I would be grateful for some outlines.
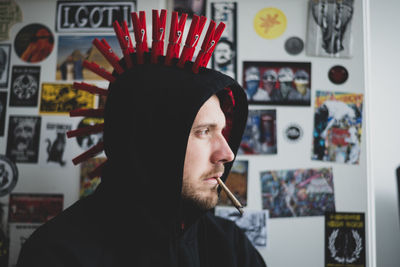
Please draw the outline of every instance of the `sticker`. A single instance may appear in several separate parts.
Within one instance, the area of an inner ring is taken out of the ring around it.
[[[23,107],[36,107],[38,103],[39,88],[40,80],[40,66],[13,66],[12,70],[12,74],[10,94],[10,106]]]
[[[231,190],[237,199],[243,206],[247,206],[247,190],[248,168],[248,161],[242,160],[234,160],[233,164],[230,172],[225,183],[227,187]],[[221,190],[219,198],[218,205],[225,206],[234,206],[231,201],[223,190]]]
[[[22,13],[20,8],[18,4],[13,0],[8,0],[6,1],[2,1],[1,4],[0,30],[0,41],[5,41],[9,39],[10,35],[10,28],[15,24],[22,21]]]
[[[10,193],[15,187],[17,183],[18,177],[18,170],[16,164],[9,159],[9,158],[5,156],[0,154],[0,197],[2,197]]]
[[[285,42],[284,47],[287,53],[291,55],[296,55],[302,52],[304,47],[304,43],[302,39],[298,37],[289,37]]]
[[[132,0],[130,1],[111,1],[97,2],[57,1],[57,8],[56,31],[61,32],[93,32],[98,31],[109,32],[113,32],[113,22],[117,19],[120,23],[123,20],[127,22],[129,30],[133,28],[132,27],[130,16],[131,12],[136,11],[136,0]]]
[[[100,133],[94,133],[89,135],[81,136],[77,136],[76,139],[78,144],[83,150],[87,150],[89,149],[100,142],[103,141],[103,132],[98,132]],[[77,128],[83,128],[99,124],[104,123],[104,118],[93,118],[87,117],[82,119],[79,123]]]
[[[311,63],[307,62],[250,62],[243,61],[243,83],[249,104],[291,105],[294,106],[309,106],[311,103]]]
[[[366,262],[365,231],[365,218],[364,213],[346,213],[348,212],[332,213],[329,212],[325,214],[325,267],[329,267],[333,266],[338,267],[350,267],[354,266],[361,267],[366,267]]]
[[[17,163],[37,163],[38,159],[38,155],[40,135],[41,117],[35,116],[10,116],[9,119],[8,135],[6,155],[13,161]]]
[[[312,160],[316,160],[327,161],[350,164],[358,164],[359,162],[361,147],[362,123],[363,95],[364,94],[327,92],[317,91],[316,94],[314,120]]]
[[[14,48],[16,53],[23,61],[31,63],[35,63],[40,62],[47,58],[52,51],[54,46],[54,37],[52,33],[49,28],[44,25],[40,24],[29,24],[21,29],[18,33],[15,38],[14,44]]]
[[[0,136],[4,136],[5,128],[5,122],[7,107],[7,92],[0,92]]]
[[[303,131],[300,125],[299,125],[295,123],[291,123],[284,131],[284,136],[287,141],[294,143],[298,142],[302,137],[303,135]]]
[[[315,216],[319,216],[323,215],[328,211],[335,212],[334,190],[332,168],[320,168],[318,169],[294,169],[288,170],[266,171],[260,173],[262,201],[262,208],[269,210],[271,218],[284,217]]]
[[[328,75],[330,81],[335,84],[342,84],[347,81],[349,75],[347,69],[344,67],[339,65],[335,65],[337,66],[334,66],[329,70]]]
[[[10,65],[11,49],[11,45],[9,44],[0,44],[0,88],[6,88],[8,87],[9,71]]]
[[[236,28],[237,10],[237,3],[225,2],[219,3],[211,3],[211,9],[212,19],[218,24],[221,22],[225,23],[226,27],[219,41],[216,46],[213,54],[212,55],[212,60],[211,62],[212,68],[225,74],[236,80],[237,66],[237,62],[236,58],[237,50]]]
[[[42,114],[69,114],[69,111],[80,108],[94,108],[95,97],[94,95],[84,91],[74,89],[72,84],[45,83],[43,83],[42,86],[40,106],[39,112]]]
[[[352,33],[351,29],[354,10],[353,5],[355,0],[339,0],[321,1],[309,0],[308,24],[306,46],[306,54],[310,56],[319,56],[341,58],[348,58],[352,56],[351,37]]]
[[[286,29],[287,24],[287,20],[285,14],[280,10],[276,8],[264,8],[258,12],[254,18],[254,22],[253,22],[256,33],[263,38],[269,39],[273,39],[277,38],[283,34]]]

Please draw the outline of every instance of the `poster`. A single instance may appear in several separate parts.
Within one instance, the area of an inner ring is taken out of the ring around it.
[[[237,35],[236,31],[237,9],[237,2],[219,2],[217,3],[211,3],[211,18],[215,21],[217,25],[221,22],[225,23],[226,27],[222,34],[220,39],[216,46],[214,51],[212,55],[211,62],[212,68],[225,74],[236,80],[237,66],[237,61],[236,57],[237,53]]]
[[[89,36],[75,35],[73,36],[59,36],[58,42],[56,74],[56,80],[72,81],[75,80],[104,80],[103,78],[83,67],[82,64],[84,60],[88,60],[90,62],[94,62],[108,71],[112,73],[113,68],[99,51],[92,43],[95,38],[100,40],[105,39],[117,56],[121,59],[122,53],[116,36]]]
[[[366,267],[365,224],[364,213],[325,213],[325,267]]]
[[[2,137],[4,136],[5,128],[5,122],[7,110],[7,92],[0,92],[0,137]]]
[[[95,168],[107,160],[106,159],[105,157],[97,157],[95,158],[91,158],[86,161],[82,162],[80,165],[80,191],[79,195],[81,199],[82,198],[92,194],[100,183],[101,180],[100,177],[95,177],[93,178],[89,177],[89,173],[95,170]]]
[[[333,176],[331,168],[321,168],[319,169],[303,169],[287,170],[269,171],[261,172],[260,177],[261,183],[262,205],[263,209],[268,209],[271,218],[284,217],[315,216],[322,216],[326,212],[331,212],[335,211]]]
[[[206,0],[173,0],[173,10],[177,12],[180,16],[182,12],[183,13],[187,13],[189,18],[190,18],[195,14],[199,16],[205,16],[205,8]]]
[[[72,130],[72,124],[68,124],[59,122],[55,120],[50,120],[46,117],[46,121],[43,121],[42,125],[40,148],[39,160],[39,164],[43,167],[67,167],[71,165],[72,153],[72,148],[70,144],[74,141],[66,137],[66,132]]]
[[[330,92],[316,91],[314,122],[312,160],[330,161],[338,163],[355,164],[359,163],[361,147],[363,94]]]
[[[10,106],[19,107],[36,107],[38,103],[38,99],[40,82],[40,66],[13,66],[12,71],[12,75],[10,93]]]
[[[16,0],[9,0],[7,1],[3,1],[3,2],[0,8],[1,15],[0,18],[0,41],[4,41],[9,40],[11,27],[15,24],[22,21],[22,14],[21,10],[19,6],[15,1]]]
[[[77,135],[76,140],[80,148],[85,151],[89,149],[98,143],[103,141],[103,132],[97,132],[99,133],[94,133],[87,135],[82,136],[78,136]],[[104,123],[104,118],[98,118],[84,117],[79,123],[77,127],[77,129]]]
[[[242,229],[248,238],[255,247],[267,247],[267,231],[268,221],[269,215],[268,210],[259,211],[251,210],[245,210],[245,211],[242,217],[235,208],[221,207],[216,207],[215,211],[215,215],[235,222],[238,227]]]
[[[10,116],[9,119],[8,134],[6,154],[12,161],[19,163],[38,163],[38,155],[40,135],[41,117],[35,116]]]
[[[351,28],[354,9],[354,0],[309,0],[308,24],[307,29],[306,54],[310,56],[317,56],[343,58],[348,58],[352,56],[352,37]]]
[[[296,106],[309,106],[311,102],[311,63],[307,62],[257,62],[243,61],[243,85],[245,89],[249,103],[252,104],[289,105]]]
[[[239,149],[238,154],[258,155],[263,154],[277,154],[277,144],[276,121],[276,110],[249,110],[248,117],[245,129]]]
[[[247,193],[248,161],[244,160],[234,160],[233,164],[230,172],[225,183],[226,185],[234,195],[238,201],[243,205],[241,206],[247,206]],[[220,194],[219,199],[218,205],[225,206],[234,206],[231,201],[226,194],[224,190],[221,190]]]
[[[6,88],[8,87],[9,71],[10,65],[11,49],[11,45],[9,44],[0,44],[0,88]]]
[[[40,110],[39,110],[41,114],[57,114],[68,115],[69,111],[80,108],[94,108],[95,96],[92,94],[81,90],[77,90],[73,88],[73,84],[44,83],[43,82],[42,87],[40,103]]]

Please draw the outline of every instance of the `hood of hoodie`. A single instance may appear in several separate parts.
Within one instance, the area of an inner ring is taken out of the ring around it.
[[[188,138],[194,120],[200,108],[212,95],[221,93],[224,89],[229,88],[232,93],[234,101],[233,111],[230,116],[228,144],[235,155],[238,149],[247,119],[248,107],[245,93],[238,83],[229,77],[217,71],[202,68],[197,75],[191,71],[191,62],[186,63],[185,68],[164,65],[160,56],[160,64],[151,64],[135,65],[117,77],[116,81],[110,84],[105,110],[104,144],[108,161],[103,171],[102,181],[96,193],[112,205],[113,209],[129,217],[133,214],[138,214],[143,221],[155,223],[160,230],[167,230],[171,224],[176,225],[181,220],[183,211],[181,195],[182,187],[183,169]],[[221,179],[225,181],[232,166],[231,162],[225,164],[225,171]],[[193,216],[200,216],[202,212],[191,210]]]

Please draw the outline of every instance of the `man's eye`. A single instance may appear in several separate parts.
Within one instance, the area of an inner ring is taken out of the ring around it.
[[[205,136],[209,134],[209,132],[210,132],[208,128],[206,129],[202,129],[197,131],[197,135],[201,136]]]

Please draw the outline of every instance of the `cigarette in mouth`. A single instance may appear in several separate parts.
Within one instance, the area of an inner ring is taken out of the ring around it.
[[[237,208],[241,215],[243,215],[244,212],[243,207],[241,204],[232,193],[226,186],[220,178],[216,178],[216,179],[218,183],[222,188],[225,192],[236,208]]]

